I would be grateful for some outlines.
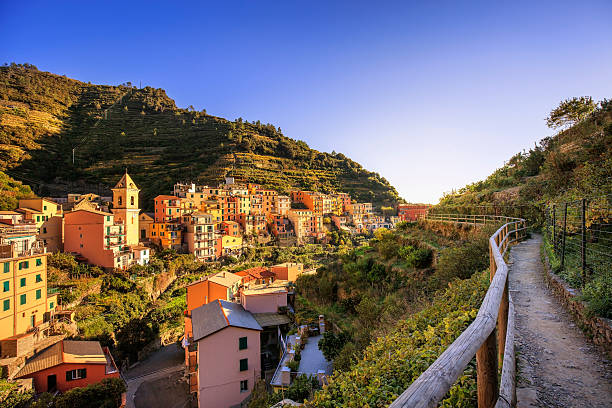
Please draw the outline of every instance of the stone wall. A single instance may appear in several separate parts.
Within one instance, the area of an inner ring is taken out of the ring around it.
[[[571,314],[574,319],[580,328],[585,331],[594,343],[604,348],[610,358],[612,358],[612,320],[596,316],[592,316],[588,309],[587,305],[584,301],[580,300],[581,291],[570,287],[564,280],[552,272],[548,258],[544,253],[544,261],[546,273],[546,278],[548,286]]]

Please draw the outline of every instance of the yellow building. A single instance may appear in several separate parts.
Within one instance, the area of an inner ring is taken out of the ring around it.
[[[48,297],[47,288],[47,255],[44,251],[34,250],[29,251],[30,255],[14,257],[15,252],[10,250],[1,252],[5,255],[10,253],[9,257],[0,258],[0,340],[20,335],[50,319],[50,315],[57,306],[57,293]],[[7,245],[0,245],[7,248]]]
[[[18,211],[24,215],[24,220],[28,220],[34,222],[38,231],[38,238],[43,241],[48,251],[53,252],[63,250],[63,218],[61,205],[51,200],[40,198],[34,198],[32,199],[25,199],[19,200],[19,206]]]
[[[139,227],[139,204],[138,195],[140,191],[126,171],[124,175],[112,190],[113,192],[113,207],[112,211],[115,217],[115,221],[123,223],[125,228],[126,240],[126,245],[138,245],[140,232]]]
[[[183,233],[181,224],[176,223],[154,222],[149,225],[149,233],[148,237],[150,241],[155,243],[164,249],[169,249],[182,250],[182,235]]]

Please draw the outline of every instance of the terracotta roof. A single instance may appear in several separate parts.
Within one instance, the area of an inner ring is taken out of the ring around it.
[[[269,272],[268,268],[264,267],[255,267],[236,272],[235,273],[236,275],[241,276],[245,276],[249,275],[254,277],[258,279],[262,279],[261,278],[274,276],[274,274],[267,273],[265,272]]]
[[[240,305],[235,303],[222,300],[217,300],[199,307],[192,311],[192,320],[194,340],[197,341],[230,326],[255,330],[262,330],[262,328],[257,322],[251,313],[247,311]]]
[[[21,377],[53,367],[63,363],[98,364],[107,364],[106,357],[98,341],[77,341],[63,340],[46,348],[29,359],[16,376],[16,378]]]
[[[160,199],[165,200],[180,200],[180,198],[175,196],[169,195],[159,195],[155,197],[154,200]]]
[[[1,211],[0,210],[0,215],[19,215],[20,213],[15,211],[5,210]]]

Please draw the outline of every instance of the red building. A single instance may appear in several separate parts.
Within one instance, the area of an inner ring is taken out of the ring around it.
[[[398,204],[398,215],[402,221],[415,221],[420,218],[426,216],[431,205],[425,204]]]
[[[120,378],[120,373],[107,347],[103,349],[98,341],[75,341],[63,340],[48,347],[30,358],[14,378],[33,378],[35,388],[37,393],[59,391],[64,392],[77,387],[82,387],[99,382],[106,378]]]

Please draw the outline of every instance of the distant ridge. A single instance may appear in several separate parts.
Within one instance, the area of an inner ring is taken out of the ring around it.
[[[29,184],[41,195],[61,194],[68,190],[78,192],[105,190],[114,184],[128,168],[135,181],[141,188],[145,202],[157,194],[167,193],[176,181],[191,181],[213,184],[222,181],[225,176],[232,176],[240,181],[253,182],[282,191],[298,188],[327,192],[346,191],[359,201],[371,201],[377,205],[393,205],[399,198],[396,190],[387,180],[341,154],[331,154],[310,149],[306,143],[283,136],[280,130],[270,124],[252,123],[239,119],[232,121],[189,109],[179,109],[163,90],[147,87],[139,89],[128,83],[119,86],[93,85],[39,70],[30,64],[13,64],[0,67],[0,171]]]

